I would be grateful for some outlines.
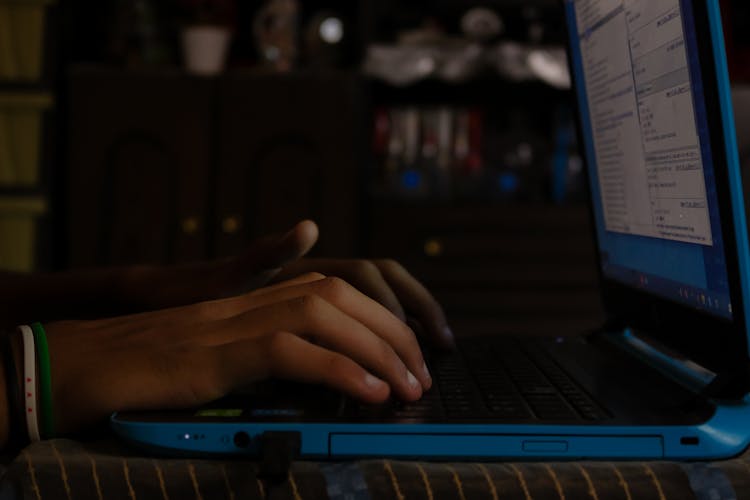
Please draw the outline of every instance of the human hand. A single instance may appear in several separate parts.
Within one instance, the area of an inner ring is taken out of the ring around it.
[[[415,329],[440,347],[451,348],[456,344],[442,308],[429,291],[399,263],[389,259],[366,260],[362,259],[334,259],[303,258],[290,262],[275,278],[281,280],[290,278],[308,272],[318,272],[330,276],[340,277],[367,295],[380,303],[404,322],[409,317],[416,322]]]
[[[160,267],[154,266],[138,266],[124,269],[122,278],[125,301],[133,305],[131,309],[139,311],[161,309],[225,297],[242,293],[264,286],[287,264],[305,255],[316,243],[318,236],[318,226],[309,219],[298,223],[288,232],[263,237],[253,241],[241,255],[214,261]]]
[[[268,376],[326,385],[370,403],[382,402],[392,394],[404,400],[417,400],[432,383],[413,331],[390,311],[341,279],[311,273],[239,296],[159,311],[102,320],[57,322],[45,325],[49,345],[55,418],[60,434],[75,431],[116,411],[191,407],[214,400],[238,388]]]

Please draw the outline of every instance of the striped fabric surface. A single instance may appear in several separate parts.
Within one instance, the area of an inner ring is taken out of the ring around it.
[[[711,499],[750,498],[750,455],[723,462],[709,463],[632,462],[490,463],[453,463],[370,460],[351,462],[295,462],[285,481],[273,484],[258,479],[258,465],[248,460],[157,459],[138,455],[114,442],[86,444],[68,440],[53,440],[36,444],[24,450],[10,465],[1,483],[0,498],[57,499],[309,499],[330,498],[335,500],[384,499],[502,499],[538,500],[547,499]]]

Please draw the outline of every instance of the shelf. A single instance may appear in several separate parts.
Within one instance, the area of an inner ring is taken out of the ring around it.
[[[424,214],[430,214],[432,218],[444,218],[461,220],[465,217],[480,217],[480,224],[486,217],[492,220],[499,218],[505,218],[511,212],[535,219],[545,218],[553,214],[555,218],[577,218],[588,216],[589,208],[588,203],[580,202],[561,204],[556,204],[549,202],[526,202],[504,201],[489,202],[468,200],[464,201],[405,200],[388,199],[384,200],[370,200],[368,205],[373,213],[381,215],[400,215],[408,216]]]
[[[542,102],[566,100],[571,99],[569,90],[559,90],[540,82],[529,81],[521,82],[513,82],[496,75],[489,74],[463,82],[449,82],[433,79],[423,80],[407,86],[395,86],[372,77],[367,77],[367,82],[375,102],[387,102],[391,104],[402,103],[406,104],[421,103],[432,103],[441,104],[448,103],[472,105],[487,105],[493,103],[506,103],[509,98],[515,99],[526,96],[537,102]]]

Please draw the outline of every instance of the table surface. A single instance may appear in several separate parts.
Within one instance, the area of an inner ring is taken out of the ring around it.
[[[750,452],[730,460],[715,462],[528,462],[478,463],[416,462],[389,460],[368,460],[344,462],[294,462],[285,479],[275,483],[258,478],[258,463],[248,459],[222,460],[159,458],[148,457],[109,439],[88,443],[60,439],[37,443],[23,450],[8,467],[1,483],[0,498],[62,499],[240,499],[289,498],[294,500],[323,498],[340,499],[548,499],[701,499],[750,498]]]

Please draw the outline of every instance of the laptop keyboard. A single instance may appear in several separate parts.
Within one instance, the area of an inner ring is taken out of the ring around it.
[[[459,345],[459,352],[426,355],[434,382],[433,387],[418,401],[412,403],[394,402],[389,405],[358,405],[357,414],[360,418],[434,419],[440,417],[449,420],[491,419],[496,420],[547,420],[556,421],[585,420],[590,421],[608,418],[608,413],[597,403],[540,347],[527,342],[519,343],[505,339],[489,344],[485,338],[481,343],[469,340]]]

